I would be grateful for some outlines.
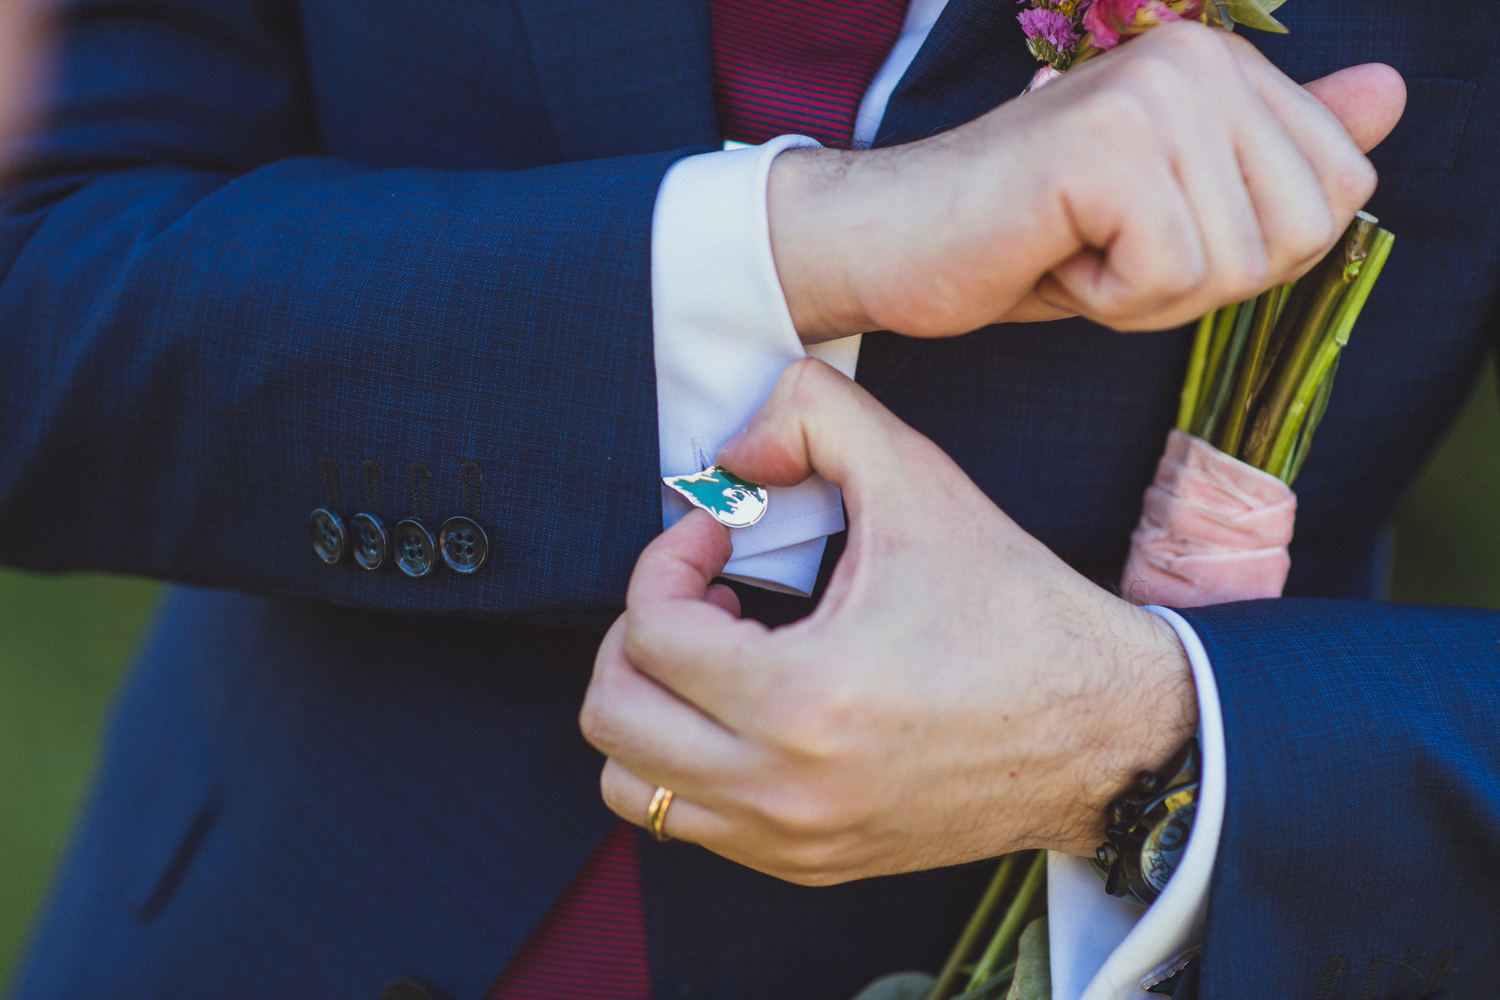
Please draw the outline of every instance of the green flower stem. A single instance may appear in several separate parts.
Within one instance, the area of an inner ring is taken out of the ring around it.
[[[1306,312],[1306,307],[1314,292],[1318,271],[1315,267],[1311,273],[1290,287],[1272,330],[1271,336],[1250,393],[1251,400],[1249,417],[1255,412],[1256,404],[1263,401],[1266,387],[1299,316]]]
[[[991,881],[939,975],[927,995],[927,1000],[944,1000],[953,988],[964,964],[999,905],[1003,891],[1010,880],[1020,854],[1009,854],[1002,858]]]
[[[1289,483],[1300,469],[1299,451],[1304,458],[1317,420],[1322,416],[1316,401],[1323,395],[1322,406],[1326,408],[1326,394],[1323,390],[1378,277],[1388,258],[1395,238],[1388,231],[1378,230],[1371,241],[1367,257],[1331,319],[1326,332],[1289,402],[1282,422],[1263,468]],[[1311,420],[1304,435],[1303,424]]]
[[[1235,380],[1235,376],[1248,339],[1256,310],[1254,300],[1238,305],[1233,331],[1221,362],[1216,369],[1206,411],[1202,416],[1199,437],[1211,441],[1224,415]]]
[[[1266,461],[1264,469],[1287,483],[1297,446],[1302,436],[1305,418],[1338,357],[1341,346],[1328,337],[1320,346],[1293,398]]]
[[[972,990],[992,977],[999,962],[1002,957],[1010,958],[1026,922],[1026,918],[1040,890],[1045,883],[1046,867],[1046,852],[1037,850],[1022,884],[985,951],[973,971],[966,989]]]
[[[1265,360],[1271,337],[1289,295],[1291,286],[1283,285],[1266,292],[1257,299],[1248,340],[1225,412],[1225,420],[1215,447],[1234,457],[1239,451],[1253,397],[1252,392]]]
[[[1367,257],[1355,278],[1348,294],[1342,302],[1331,324],[1331,332],[1334,339],[1342,346],[1346,345],[1354,327],[1388,260],[1394,244],[1395,235],[1385,229],[1377,229],[1371,238]]]
[[[1204,378],[1210,342],[1214,331],[1217,312],[1211,312],[1199,320],[1193,347],[1180,398],[1180,405],[1176,428],[1185,433],[1192,433],[1200,390]]]
[[[1295,316],[1284,345],[1272,367],[1265,385],[1264,397],[1251,424],[1244,447],[1244,460],[1253,466],[1264,469],[1297,387],[1316,348],[1333,309],[1346,288],[1341,267],[1330,266],[1326,260],[1312,277],[1316,286],[1305,308]]]
[[[1242,311],[1237,303],[1225,307],[1218,311],[1194,413],[1192,433],[1200,437],[1204,437],[1204,426],[1209,417],[1211,405],[1224,367],[1224,362],[1237,325],[1238,314]]]
[[[1310,449],[1314,432],[1321,421],[1326,411],[1339,364],[1339,358],[1335,358],[1333,364],[1322,381],[1298,437],[1298,442],[1285,475],[1278,476],[1290,486],[1299,473]]]
[[[1294,281],[1271,290],[1277,295],[1273,300],[1275,313],[1271,321],[1273,327],[1280,322],[1301,281]]]
[[[1311,276],[1313,289],[1303,310],[1293,318],[1295,324],[1271,374],[1268,395],[1255,417],[1245,449],[1245,461],[1258,468],[1272,469],[1271,454],[1279,439],[1290,408],[1311,362],[1323,341],[1326,330],[1341,299],[1360,270],[1362,261],[1366,258],[1374,232],[1367,215],[1353,221],[1342,242],[1319,264]]]

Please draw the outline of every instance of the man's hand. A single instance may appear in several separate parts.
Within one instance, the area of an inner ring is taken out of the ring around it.
[[[740,617],[734,592],[712,582],[731,554],[730,534],[705,513],[695,511],[649,545],[636,565],[625,612],[603,642],[580,720],[586,737],[610,758],[601,777],[604,799],[621,817],[642,824],[655,785],[675,790],[665,830],[754,868],[807,885],[955,864],[1034,846],[1091,854],[1103,837],[1103,809],[1141,770],[1166,764],[1198,724],[1195,692],[1186,657],[1169,625],[1086,581],[1001,512],[936,445],[895,418],[865,391],[818,360],[793,364],[746,432],[719,455],[735,472],[769,484],[792,485],[815,469],[841,488],[850,516],[848,544],[825,596],[810,618],[776,630]]]
[[[1376,174],[1364,155],[1394,127],[1404,109],[1405,87],[1396,71],[1379,64],[1352,67],[1301,88],[1243,39],[1219,29],[1185,23],[1162,26],[1076,68],[1034,94],[1007,103],[969,124],[920,142],[876,151],[796,150],[777,157],[770,178],[769,207],[775,263],[799,334],[808,343],[881,328],[920,337],[952,336],[995,322],[1048,319],[1076,313],[1118,330],[1165,330],[1299,276],[1325,254],[1375,189]]]

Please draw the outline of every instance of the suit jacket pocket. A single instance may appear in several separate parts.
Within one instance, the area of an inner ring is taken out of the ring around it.
[[[218,795],[210,793],[185,822],[163,827],[164,832],[178,830],[181,834],[173,838],[162,837],[142,858],[142,871],[148,875],[140,884],[147,889],[135,913],[138,923],[147,924],[155,920],[167,906],[212,828],[219,814]]]
[[[1408,99],[1404,115],[1392,134],[1370,154],[1371,160],[1379,171],[1448,171],[1452,167],[1461,144],[1476,90],[1476,81],[1453,78],[1418,78],[1407,81]]]

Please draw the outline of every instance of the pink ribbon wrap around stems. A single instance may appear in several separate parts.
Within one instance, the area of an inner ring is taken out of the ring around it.
[[[1291,563],[1287,547],[1294,533],[1296,494],[1280,480],[1222,452],[1201,439],[1175,429],[1171,431],[1153,482],[1146,490],[1140,522],[1132,535],[1131,553],[1122,578],[1121,591],[1132,603],[1190,607],[1281,595]]]

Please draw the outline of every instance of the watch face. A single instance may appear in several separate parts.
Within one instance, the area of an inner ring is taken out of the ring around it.
[[[1196,802],[1189,802],[1174,810],[1153,827],[1142,845],[1140,856],[1141,878],[1159,893],[1163,890],[1180,863],[1191,833],[1196,810]]]

